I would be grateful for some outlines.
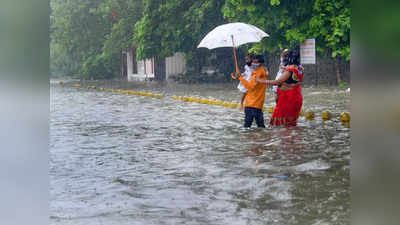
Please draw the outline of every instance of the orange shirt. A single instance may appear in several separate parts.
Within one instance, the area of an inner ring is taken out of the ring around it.
[[[262,109],[264,104],[266,89],[267,85],[263,83],[257,83],[255,80],[256,76],[257,77],[264,80],[268,79],[268,75],[267,72],[263,66],[260,66],[259,68],[253,71],[251,78],[249,82],[242,76],[239,78],[245,88],[247,88],[246,100],[245,107],[251,107],[259,109]]]

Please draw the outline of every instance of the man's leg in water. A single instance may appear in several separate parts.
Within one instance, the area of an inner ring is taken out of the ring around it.
[[[251,127],[254,117],[254,115],[253,108],[247,107],[245,107],[245,117],[244,126],[245,128],[250,127]]]
[[[258,127],[261,128],[265,128],[263,113],[261,109],[256,109],[255,114],[255,119]]]

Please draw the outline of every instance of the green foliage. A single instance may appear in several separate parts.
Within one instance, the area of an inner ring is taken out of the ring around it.
[[[101,1],[89,0],[84,1],[78,0],[70,0],[68,1],[58,2],[54,7],[53,13],[51,17],[51,38],[54,42],[63,46],[68,54],[72,55],[77,59],[81,60],[90,56],[101,53],[101,50],[107,33],[111,27],[111,21],[103,18],[102,12],[98,9],[100,5]]]
[[[327,0],[316,0],[313,7],[313,16],[310,22],[308,35],[315,37],[321,40],[326,48],[332,50],[332,57],[335,58],[338,56],[342,56],[349,60],[350,60],[350,30],[351,26],[350,19],[350,0],[331,1]]]
[[[89,0],[70,0],[66,1],[53,1],[52,4],[51,27],[50,26],[52,46],[61,46],[62,50],[58,52],[65,54],[80,64],[80,70],[83,66],[83,63],[91,57],[101,54],[103,45],[107,31],[109,31],[111,27],[111,21],[104,18],[99,8],[101,1]],[[54,54],[53,57],[57,57]]]
[[[89,57],[83,62],[82,67],[80,73],[82,79],[93,80],[106,79],[110,79],[118,75],[119,59],[118,57],[106,57],[103,55],[94,55],[96,56],[91,56]]]
[[[66,53],[65,50],[62,45],[51,42],[50,45],[50,71],[53,77],[54,76],[70,76],[78,74],[81,64],[71,56]]]
[[[143,6],[141,1],[135,0],[107,0],[101,7],[105,16],[110,16],[114,23],[109,34],[107,34],[104,44],[103,48],[104,54],[108,57],[112,55],[117,54],[130,48],[136,46],[134,39],[135,33],[135,23],[141,19]]]
[[[238,54],[249,51],[260,54],[267,52],[274,54],[285,48],[297,48],[301,42],[308,38],[316,38],[317,50],[321,54],[328,50],[333,58],[343,57],[350,60],[350,0],[301,0],[295,1],[285,0],[132,0],[51,0],[51,72],[65,74],[75,74],[81,71],[83,77],[89,79],[93,78],[118,76],[119,70],[120,52],[131,48],[136,49],[138,59],[154,57],[161,58],[172,55],[176,52],[184,52],[188,63],[187,68],[189,73],[199,72],[204,65],[217,64],[218,70],[223,73],[231,72],[231,52],[220,49],[216,50],[197,49],[197,45],[203,37],[215,27],[224,23],[229,19],[255,25],[268,33],[270,37],[260,42],[239,48]],[[218,60],[212,59],[213,54]]]
[[[306,18],[309,13],[312,6],[305,1],[272,1],[268,0],[246,1],[226,0],[222,10],[225,18],[232,18],[232,22],[238,21],[252,24],[267,32],[271,36],[267,38],[264,38],[261,42],[254,45],[251,51],[256,52],[268,52],[272,53],[277,52],[284,48],[293,48],[298,46],[298,40],[307,38],[302,33],[292,29],[304,26],[307,22]]]
[[[95,56],[91,56],[86,59],[82,66],[81,74],[83,79],[89,79],[104,78],[104,69],[105,71],[104,64],[104,59],[101,55],[97,55]]]
[[[342,81],[339,83],[339,87],[345,87],[349,84],[347,82],[343,81]]]
[[[266,0],[250,1],[226,0],[222,10],[226,18],[231,18],[235,21],[245,22],[259,27],[267,32],[270,36],[252,47],[251,51],[256,52],[266,51],[272,53],[279,51],[284,48],[297,48],[301,42],[308,38],[316,38],[317,46],[317,50],[321,53],[328,50],[332,53],[332,57],[342,56],[349,60],[350,56],[350,4],[349,0],[340,0],[336,1],[326,0],[301,0],[297,1],[283,0]]]
[[[89,78],[102,77],[109,78],[118,74],[119,68],[119,53],[135,45],[134,41],[134,24],[142,17],[142,2],[139,0],[74,0],[62,1],[52,0],[51,3],[52,12],[51,17],[51,41],[52,73],[76,73],[81,72],[82,78]],[[104,75],[99,72],[102,68]]]
[[[177,0],[144,0],[144,16],[136,25],[136,38],[138,46],[137,53],[137,58],[142,59],[156,56],[161,57],[172,56],[176,51],[185,52],[188,63],[188,67],[196,71],[200,71],[200,65],[205,62],[205,58],[210,55],[210,51],[202,49],[197,49],[197,45],[204,36],[215,27],[223,23],[224,21],[221,10],[225,0],[187,0],[183,1]]]
[[[278,5],[280,4],[280,0],[271,0],[270,3],[272,6],[277,5]]]

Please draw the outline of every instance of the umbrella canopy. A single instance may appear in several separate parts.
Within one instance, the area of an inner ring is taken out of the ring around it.
[[[215,28],[204,37],[200,43],[197,48],[205,47],[203,48],[213,49],[221,47],[233,47],[233,51],[235,64],[235,69],[237,74],[239,74],[239,69],[238,64],[235,47],[239,46],[243,44],[257,42],[261,41],[264,37],[268,37],[269,35],[260,29],[255,26],[248,24],[238,22],[236,23],[230,23],[219,26]]]
[[[249,24],[239,23],[230,23],[219,26],[215,28],[204,37],[198,46],[198,48],[204,47],[210,49],[222,47],[235,47],[239,46],[243,44],[257,42],[261,41],[264,37],[268,37],[269,35],[260,29],[255,26]]]

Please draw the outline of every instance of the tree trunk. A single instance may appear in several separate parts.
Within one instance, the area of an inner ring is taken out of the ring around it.
[[[336,75],[338,86],[342,81],[340,71],[339,57],[338,59],[337,55],[335,59],[335,65]]]
[[[161,57],[155,57],[154,67],[154,74],[155,80],[162,81],[166,80],[166,67],[165,58]]]
[[[123,66],[122,59],[123,58],[122,55],[122,51],[120,51],[120,78],[122,79],[123,70]]]
[[[127,57],[126,52],[125,54],[122,50],[120,53],[120,74],[121,80],[127,80]]]
[[[136,48],[131,48],[132,62],[132,72],[133,74],[137,74],[138,72],[137,65],[136,52]]]

